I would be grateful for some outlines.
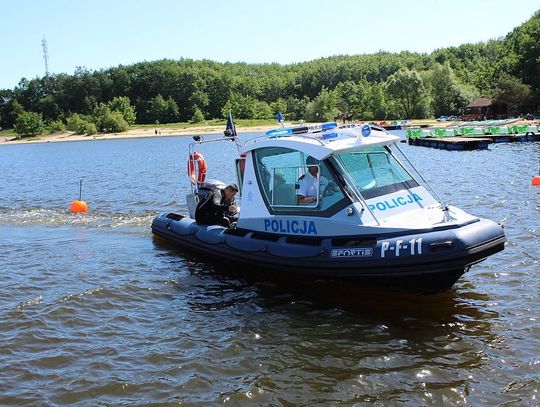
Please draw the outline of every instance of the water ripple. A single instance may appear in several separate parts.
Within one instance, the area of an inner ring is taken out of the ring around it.
[[[250,280],[153,240],[148,226],[156,213],[167,210],[186,211],[183,197],[191,186],[181,175],[186,163],[178,159],[179,151],[187,150],[188,138],[15,146],[0,150],[0,171],[20,174],[19,179],[5,178],[0,188],[0,405],[246,405],[538,405],[540,328],[539,290],[540,190],[529,187],[532,166],[540,153],[539,143],[495,145],[487,151],[459,153],[401,146],[416,165],[447,201],[471,213],[503,222],[508,240],[506,250],[471,268],[449,292],[426,296],[369,289],[352,285],[303,284]],[[91,210],[84,216],[71,215],[66,208],[79,181],[70,177],[81,165],[86,169],[84,194]],[[212,177],[232,181],[234,174],[226,165],[227,155],[213,147],[207,156],[217,158]]]

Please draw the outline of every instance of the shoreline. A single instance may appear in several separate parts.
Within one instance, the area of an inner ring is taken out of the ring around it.
[[[159,134],[154,133],[156,129],[146,129],[138,128],[119,133],[97,133],[93,135],[82,135],[67,131],[18,139],[14,136],[8,137],[5,136],[0,139],[0,145],[12,145],[42,143],[57,142],[82,141],[105,140],[160,137],[185,136],[211,134],[218,134],[224,132],[224,126],[200,126],[202,127],[180,128],[170,128],[158,129]],[[272,124],[267,126],[256,126],[245,128],[237,128],[238,133],[262,132],[277,127]]]
[[[119,133],[97,133],[93,135],[81,135],[67,131],[18,139],[14,136],[4,136],[0,138],[0,146],[41,143],[79,141],[107,140],[141,138],[183,136],[217,134],[223,133],[224,129],[223,125],[216,125],[208,126],[204,126],[185,128],[186,127],[149,128],[138,128]],[[247,133],[260,133],[271,129],[278,128],[279,124],[273,125],[264,125],[245,127],[236,126],[238,134]],[[451,126],[451,122],[438,122],[434,120],[413,120],[409,121],[409,126],[413,127],[423,125],[427,125],[431,127],[446,127]],[[528,121],[526,120],[519,120],[513,124],[527,124],[536,125],[540,124],[539,120]],[[154,132],[158,130],[158,135]]]

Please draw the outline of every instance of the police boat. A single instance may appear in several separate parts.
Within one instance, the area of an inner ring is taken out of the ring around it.
[[[399,138],[378,127],[369,125],[339,126],[335,123],[326,123],[317,126],[285,127],[269,130],[265,135],[241,143],[235,131],[215,140],[196,140],[189,146],[188,169],[192,190],[187,196],[188,214],[162,213],[153,219],[152,230],[154,234],[189,252],[247,269],[261,271],[277,277],[292,276],[317,280],[350,281],[423,291],[439,291],[449,289],[471,266],[504,249],[505,235],[501,226],[493,221],[477,217],[443,202],[398,147]],[[231,139],[237,144],[238,154],[234,161],[240,193],[241,208],[235,227],[196,224],[194,213],[198,200],[208,189],[225,186],[220,181],[206,179],[207,165],[199,148],[205,143]],[[306,176],[311,180],[311,198],[306,198]]]

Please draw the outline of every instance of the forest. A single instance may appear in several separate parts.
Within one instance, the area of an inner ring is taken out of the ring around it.
[[[276,64],[220,63],[207,60],[161,60],[92,71],[80,67],[72,74],[55,74],[29,80],[22,78],[15,89],[0,89],[0,128],[13,128],[20,133],[37,133],[41,130],[59,131],[67,129],[81,133],[122,131],[134,124],[160,124],[180,122],[199,122],[226,117],[230,110],[237,119],[269,119],[281,111],[287,120],[326,121],[341,115],[358,120],[387,120],[438,117],[442,115],[459,115],[465,106],[476,97],[488,97],[506,103],[512,116],[539,111],[540,107],[540,9],[527,21],[502,38],[489,41],[438,49],[429,54],[407,52],[333,56],[302,63],[284,65]]]

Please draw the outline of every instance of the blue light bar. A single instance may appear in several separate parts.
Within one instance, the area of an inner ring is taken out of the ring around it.
[[[322,129],[323,131],[333,129],[337,127],[337,123],[335,122],[327,122],[322,124]]]
[[[270,138],[275,138],[293,134],[293,130],[290,128],[281,128],[279,129],[275,129],[269,130],[264,134]]]
[[[333,132],[331,133],[323,133],[323,140],[331,139],[333,138],[337,138],[337,133]]]
[[[269,130],[265,133],[267,137],[271,138],[275,138],[280,137],[297,134],[301,134],[308,133],[311,131],[316,132],[325,131],[337,128],[337,122],[328,122],[320,125],[312,126],[304,126],[288,128],[281,128]]]

